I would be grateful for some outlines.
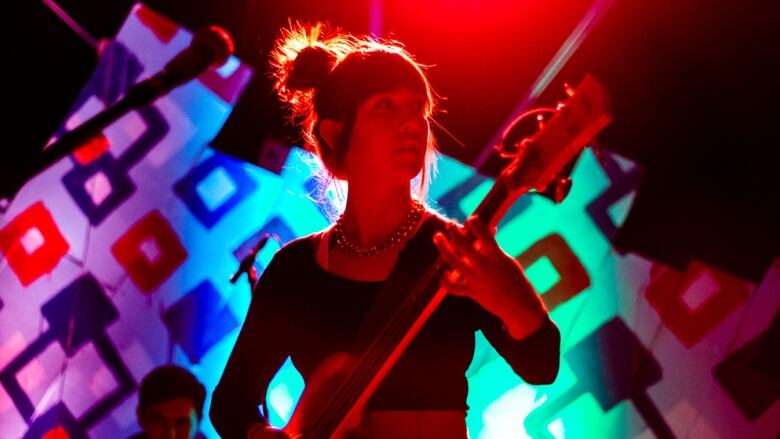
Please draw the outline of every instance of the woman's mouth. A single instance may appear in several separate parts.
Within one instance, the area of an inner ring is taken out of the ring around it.
[[[418,153],[420,150],[420,144],[417,140],[409,139],[402,142],[400,146],[395,151],[401,152],[405,152]]]

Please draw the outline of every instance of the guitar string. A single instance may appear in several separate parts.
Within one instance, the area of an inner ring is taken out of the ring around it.
[[[351,376],[349,381],[344,382],[337,391],[331,403],[320,415],[316,424],[326,426],[332,418],[341,422],[341,418],[332,412],[340,412],[344,410],[344,405],[349,403],[346,399],[354,398],[355,391],[360,391],[366,378],[370,378],[375,373],[374,369],[378,361],[383,360],[387,355],[382,350],[392,345],[393,339],[401,324],[406,321],[406,316],[414,312],[416,298],[424,298],[420,291],[429,286],[432,277],[437,266],[432,265],[418,283],[417,287],[407,297],[399,308],[388,322],[382,329],[377,338],[366,350]],[[323,417],[326,421],[318,421]]]
[[[383,335],[371,348],[367,353],[354,374],[341,393],[340,400],[332,405],[333,409],[329,415],[328,432],[331,428],[335,429],[338,425],[332,425],[341,421],[348,413],[352,406],[359,398],[375,374],[373,373],[386,362],[393,350],[401,340],[409,328],[419,316],[430,301],[431,293],[435,293],[435,289],[430,287],[435,286],[433,282],[427,282],[422,294],[414,300],[409,301],[410,306],[397,318],[393,320],[393,325],[386,330]],[[427,295],[425,290],[432,291]]]
[[[410,294],[392,320],[383,330],[378,338],[367,350],[349,380],[340,387],[333,401],[318,419],[325,419],[316,423],[326,433],[335,429],[364,390],[368,383],[381,367],[410,327],[423,311],[437,290],[433,288],[443,266],[440,262],[431,267],[420,282],[421,286],[415,290],[415,294]],[[317,434],[313,437],[326,437],[324,433]]]

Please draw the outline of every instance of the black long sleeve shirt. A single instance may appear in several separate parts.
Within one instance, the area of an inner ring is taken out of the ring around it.
[[[264,421],[256,409],[266,395],[268,384],[289,355],[306,383],[320,362],[335,352],[349,352],[361,324],[384,282],[354,281],[328,272],[317,263],[313,238],[305,237],[290,243],[277,252],[258,283],[245,321],[221,379],[213,394],[210,416],[215,429],[225,438],[244,437],[252,424]],[[367,410],[463,410],[465,416],[468,385],[465,373],[473,357],[476,330],[480,330],[519,376],[531,384],[550,384],[558,374],[560,333],[549,317],[537,331],[522,340],[515,340],[504,330],[502,322],[468,298],[447,296],[367,403]],[[432,234],[443,227],[443,220],[433,217],[424,223],[415,237],[416,242],[432,246]],[[414,249],[408,247],[400,253],[399,258],[415,258]]]

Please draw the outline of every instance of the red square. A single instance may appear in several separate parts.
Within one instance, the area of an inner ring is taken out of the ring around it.
[[[4,254],[9,266],[17,276],[23,286],[27,286],[43,275],[52,271],[58,264],[62,257],[66,255],[69,249],[69,245],[59,230],[53,218],[42,202],[40,200],[18,215],[0,231],[0,249]]]
[[[90,163],[100,156],[110,148],[110,141],[103,133],[99,133],[77,148],[73,153],[74,158],[82,165],[86,165]]]
[[[179,30],[179,26],[165,17],[159,14],[155,11],[141,4],[137,7],[136,14],[140,22],[147,26],[155,35],[158,39],[164,43],[170,42]]]
[[[143,293],[149,293],[165,281],[187,259],[187,252],[170,224],[157,210],[151,212],[131,226],[129,230],[112,245],[111,249],[113,254],[121,265],[125,268],[133,281]]]
[[[69,439],[70,437],[63,427],[59,426],[51,429],[43,435],[42,439]]]
[[[650,304],[655,308],[664,324],[671,330],[686,347],[692,347],[727,317],[738,306],[747,300],[751,287],[747,281],[705,265],[697,261],[692,261],[685,273],[665,267],[657,266],[653,268],[653,278],[645,293]],[[685,298],[692,295],[704,298],[694,300]],[[701,282],[706,278],[708,282]]]

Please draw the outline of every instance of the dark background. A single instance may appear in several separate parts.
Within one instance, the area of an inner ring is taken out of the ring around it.
[[[684,269],[692,257],[758,282],[773,258],[780,255],[777,166],[774,151],[780,144],[775,122],[779,94],[780,2],[760,1],[665,0],[645,1],[617,0],[536,104],[549,104],[563,97],[560,85],[565,81],[576,83],[587,71],[603,82],[612,94],[614,121],[601,136],[601,142],[610,149],[640,163],[647,169],[630,215],[615,239],[615,245]],[[257,163],[270,143],[295,144],[299,140],[272,95],[266,69],[268,53],[277,31],[291,18],[305,21],[326,20],[356,34],[370,32],[371,17],[382,25],[382,33],[395,35],[424,63],[432,65],[429,71],[435,89],[446,98],[437,121],[450,133],[437,132],[441,151],[469,164],[479,155],[587,10],[591,1],[550,2],[541,0],[449,1],[368,0],[363,2],[290,0],[285,2],[149,0],[146,5],[193,30],[213,23],[228,28],[236,43],[236,54],[258,71],[213,146],[232,155]],[[97,63],[97,52],[71,30],[42,2],[14,2],[4,35],[6,86],[4,141],[0,161],[0,186],[6,191],[17,177],[20,165],[31,160],[61,122]],[[61,0],[57,3],[96,39],[115,35],[133,3],[129,1]]]

